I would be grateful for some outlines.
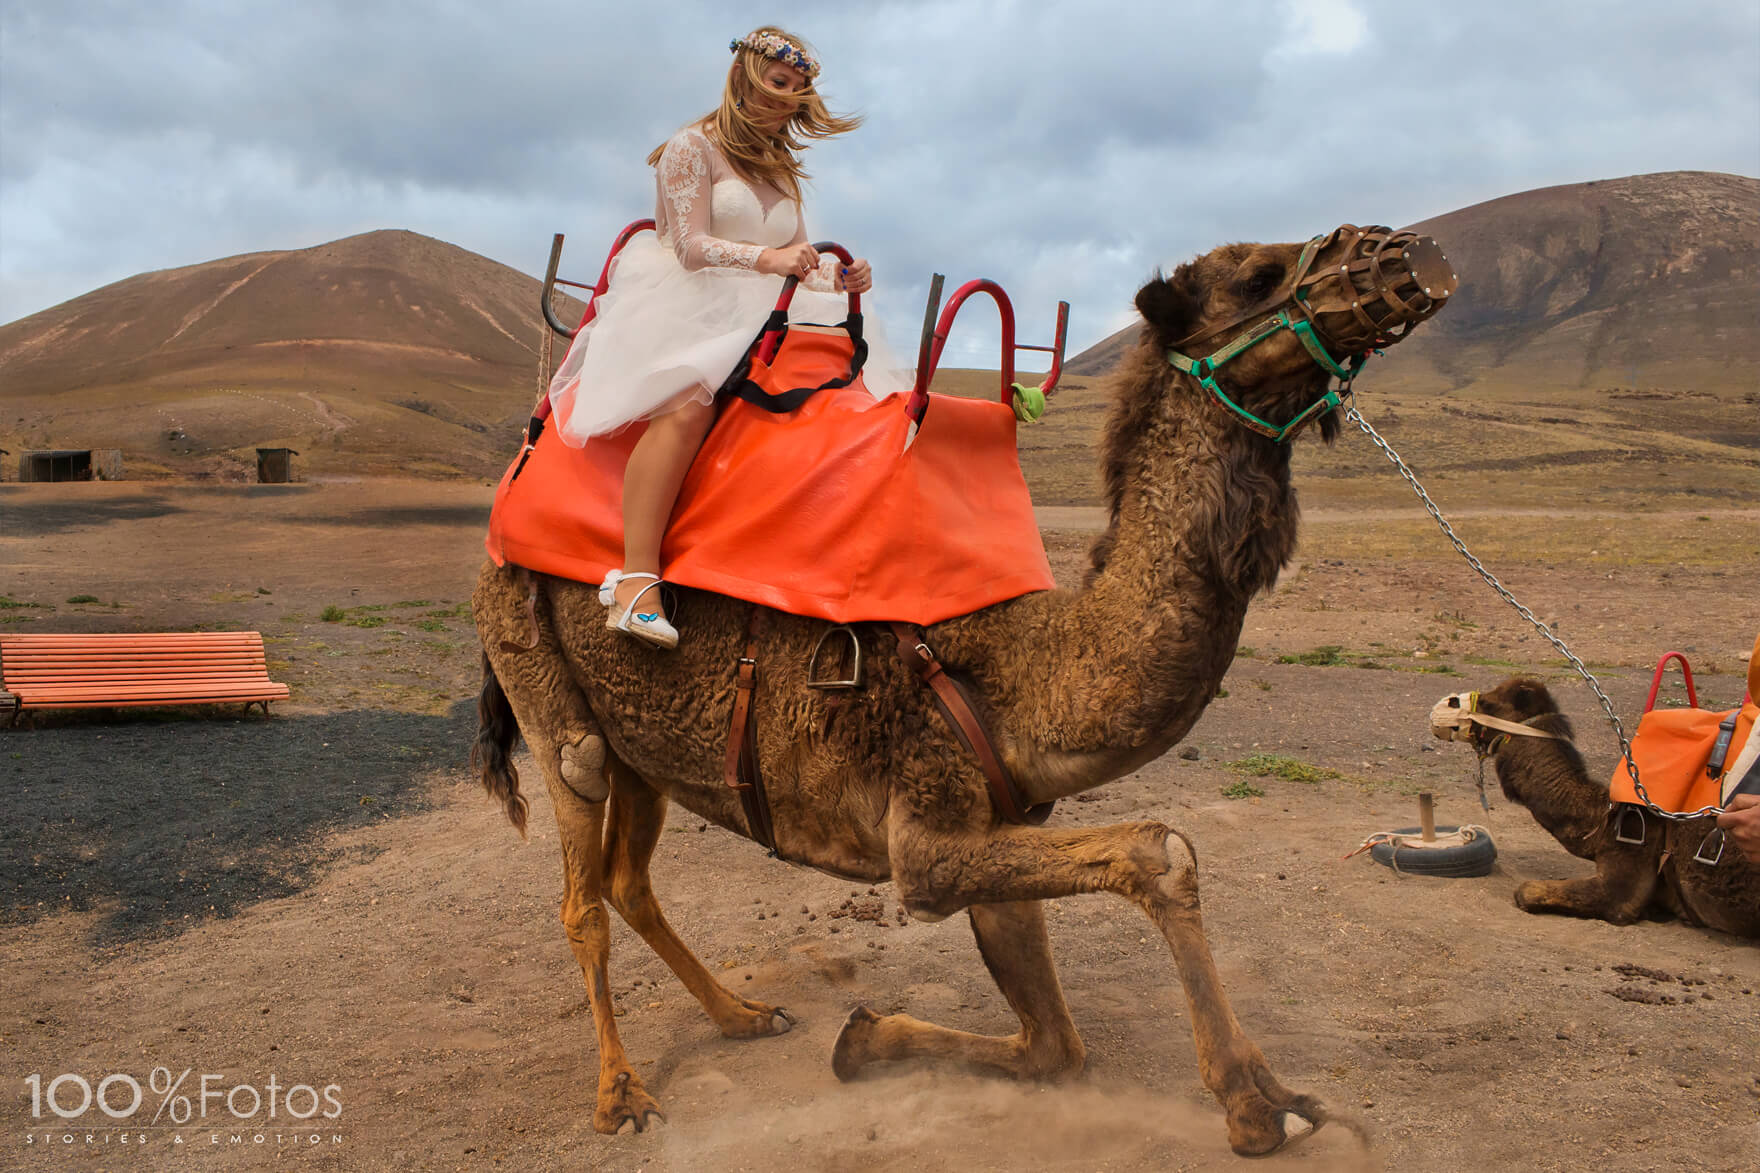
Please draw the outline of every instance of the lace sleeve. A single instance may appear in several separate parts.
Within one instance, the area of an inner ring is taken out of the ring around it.
[[[716,267],[755,269],[763,246],[725,240],[711,235],[710,169],[703,139],[686,131],[669,141],[658,164],[657,177],[662,203],[668,214],[672,246],[682,266],[688,270]]]

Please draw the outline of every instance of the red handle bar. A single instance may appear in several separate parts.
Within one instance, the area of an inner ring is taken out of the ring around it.
[[[1687,689],[1689,705],[1694,708],[1698,707],[1695,688],[1690,667],[1684,655],[1677,651],[1669,651],[1662,656],[1656,667],[1647,699],[1643,711],[1647,713],[1653,709],[1665,668],[1670,659],[1679,660]]]
[[[928,389],[938,365],[954,319],[967,299],[980,292],[989,294],[997,305],[1001,328],[1000,403],[1011,407],[1015,375],[1015,351],[1022,350],[1046,352],[1052,355],[1051,367],[1040,390],[1048,396],[1054,391],[1061,374],[1061,365],[1066,338],[1069,307],[1067,302],[1059,301],[1054,343],[1050,346],[1016,345],[1014,312],[1010,300],[1000,285],[990,279],[978,279],[968,282],[954,293],[936,321],[931,335],[927,321],[916,381],[905,411],[912,419],[920,422],[928,406]],[[934,315],[934,305],[939,296],[941,276],[937,273],[931,287],[929,315]]]
[[[768,363],[773,360],[783,337],[782,330],[771,330],[764,334],[757,353],[758,360]],[[791,275],[786,278],[773,312],[785,314],[790,306],[799,281],[798,277]],[[853,255],[843,246],[835,242],[816,242],[812,247],[820,253],[830,253],[838,257],[846,267],[853,263]],[[851,291],[848,295],[848,313],[854,316],[861,313],[860,294]]]

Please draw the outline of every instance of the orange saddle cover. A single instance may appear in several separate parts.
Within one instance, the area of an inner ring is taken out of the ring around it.
[[[1652,802],[1665,811],[1680,813],[1721,805],[1724,777],[1712,777],[1705,771],[1718,734],[1718,725],[1732,710],[1716,712],[1695,708],[1665,710],[1653,709],[1643,714],[1629,744],[1641,781]],[[1753,698],[1760,697],[1760,638],[1757,638],[1748,666],[1748,698],[1740,707],[1724,764],[1726,771],[1735,763],[1760,714],[1760,707]],[[1616,803],[1639,803],[1627,759],[1622,757],[1610,782],[1610,800]]]
[[[1015,414],[1000,403],[934,395],[916,442],[904,452],[908,423],[903,394],[876,401],[859,380],[847,387],[821,391],[792,412],[776,413],[728,399],[686,477],[662,545],[662,572],[668,581],[834,622],[888,619],[930,624],[1054,585],[1017,455]],[[621,491],[625,463],[644,425],[637,424],[576,449],[545,428],[523,466],[512,465],[497,490],[486,547],[494,561],[595,584],[622,559]]]
[[[1685,812],[1721,805],[1722,778],[1710,776],[1705,770],[1717,736],[1719,724],[1731,711],[1717,712],[1693,708],[1655,709],[1643,714],[1630,743],[1642,783],[1652,803],[1668,812]],[[1610,800],[1617,803],[1639,803],[1626,758],[1622,758],[1615,770],[1610,787]],[[1726,765],[1735,759],[1737,750],[1744,744],[1760,710],[1750,702],[1742,707],[1738,715]]]

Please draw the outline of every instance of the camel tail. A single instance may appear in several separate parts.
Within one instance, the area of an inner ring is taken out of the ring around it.
[[[471,768],[480,770],[482,782],[488,795],[502,804],[509,820],[523,837],[526,833],[528,805],[519,788],[519,775],[511,760],[511,751],[519,736],[519,730],[510,704],[485,653],[483,657],[483,684],[478,700],[479,728],[470,753]]]

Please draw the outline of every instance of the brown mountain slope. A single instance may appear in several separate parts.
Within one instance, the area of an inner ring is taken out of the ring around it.
[[[131,467],[144,473],[159,465],[179,473],[238,466],[255,446],[289,445],[301,451],[305,468],[336,472],[404,470],[474,475],[497,472],[535,393],[534,379],[541,340],[537,281],[511,268],[437,240],[402,231],[378,231],[296,251],[251,254],[130,278],[0,328],[0,447],[121,447]]]
[[[1760,372],[1760,180],[1718,173],[1672,172],[1534,190],[1482,203],[1412,226],[1439,239],[1462,278],[1461,290],[1448,310],[1370,371],[1411,389],[1652,387],[1721,390],[1753,387]],[[1075,357],[1066,368],[1079,376],[1107,371],[1137,336],[1133,325]]]

